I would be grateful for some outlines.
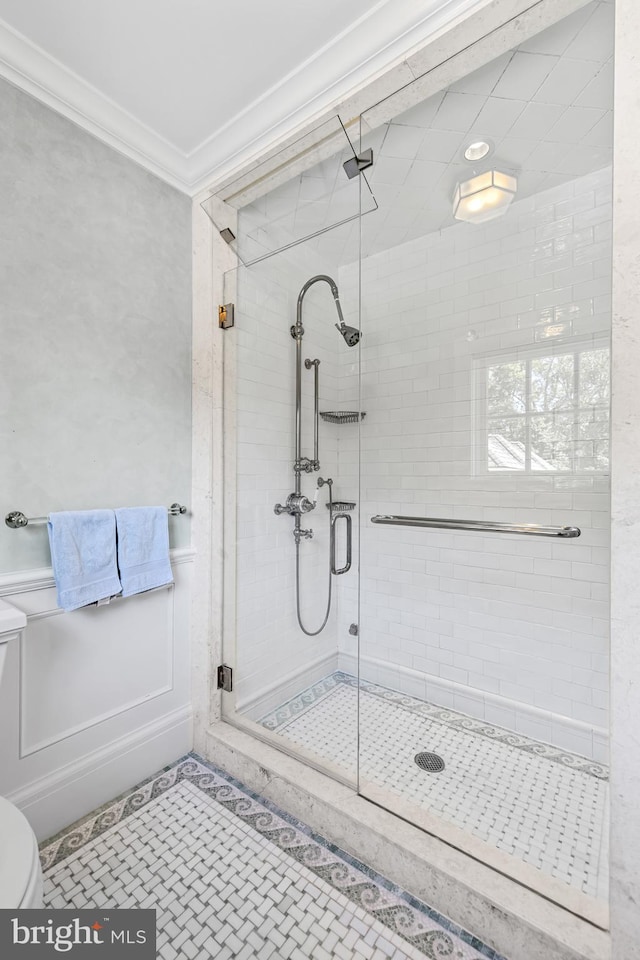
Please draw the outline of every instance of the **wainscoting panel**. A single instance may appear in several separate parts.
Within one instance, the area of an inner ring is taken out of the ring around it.
[[[0,577],[0,596],[27,615],[26,628],[6,645],[6,662],[0,690],[0,793],[18,805],[27,816],[40,839],[51,835],[191,749],[190,654],[189,621],[191,582],[194,556],[191,550],[171,551],[175,585],[65,614],[57,608],[50,569]]]
[[[106,606],[80,608],[68,614],[56,609],[30,616],[20,644],[20,756],[24,757],[136,706],[170,691],[173,685],[174,609],[174,588],[170,587],[124,599],[116,599]]]

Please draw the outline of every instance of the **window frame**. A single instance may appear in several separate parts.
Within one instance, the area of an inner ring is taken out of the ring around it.
[[[569,341],[538,343],[518,347],[514,350],[507,349],[475,358],[473,364],[473,462],[475,475],[487,477],[581,477],[608,477],[610,473],[610,460],[608,469],[580,470],[575,467],[576,459],[572,457],[570,469],[559,469],[545,470],[531,468],[531,423],[536,418],[548,416],[552,413],[573,415],[572,441],[579,441],[579,413],[590,409],[608,409],[610,422],[611,393],[607,404],[593,404],[587,407],[579,406],[580,374],[580,358],[582,354],[598,350],[606,350],[611,365],[611,336],[597,335]],[[491,367],[510,362],[525,364],[525,410],[521,413],[506,413],[502,415],[504,419],[521,419],[525,425],[525,461],[523,469],[490,469],[488,463],[489,421],[501,418],[499,414],[489,414],[487,392],[488,372]],[[573,406],[555,411],[532,411],[531,406],[531,365],[535,359],[567,355],[573,356],[574,366],[574,396]]]

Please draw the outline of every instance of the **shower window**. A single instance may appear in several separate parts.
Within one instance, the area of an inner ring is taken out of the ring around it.
[[[476,369],[476,408],[478,412],[478,472],[563,473],[588,474],[609,472],[609,372],[610,358],[608,344],[590,342],[580,345],[572,345],[564,350],[537,349],[515,358],[504,355],[485,359]]]

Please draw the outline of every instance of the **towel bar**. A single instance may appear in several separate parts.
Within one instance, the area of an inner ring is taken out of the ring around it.
[[[29,524],[42,524],[47,523],[48,517],[38,517],[28,518],[20,511],[12,511],[5,516],[5,524],[12,529],[18,529],[26,526]],[[168,508],[168,514],[174,516],[182,515],[187,513],[187,507],[178,503],[174,503]]]
[[[371,522],[375,524],[383,524],[468,531],[521,534],[526,535],[571,538],[579,537],[581,533],[580,528],[573,526],[548,526],[536,524],[474,521],[440,518],[386,515],[371,516]]]

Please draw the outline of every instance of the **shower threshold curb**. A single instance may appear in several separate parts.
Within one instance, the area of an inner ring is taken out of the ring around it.
[[[609,934],[436,838],[354,793],[352,789],[222,720],[210,727],[199,746],[201,754],[261,795],[276,804],[358,859],[368,863],[395,883],[475,935],[511,960],[607,960],[610,956]]]

